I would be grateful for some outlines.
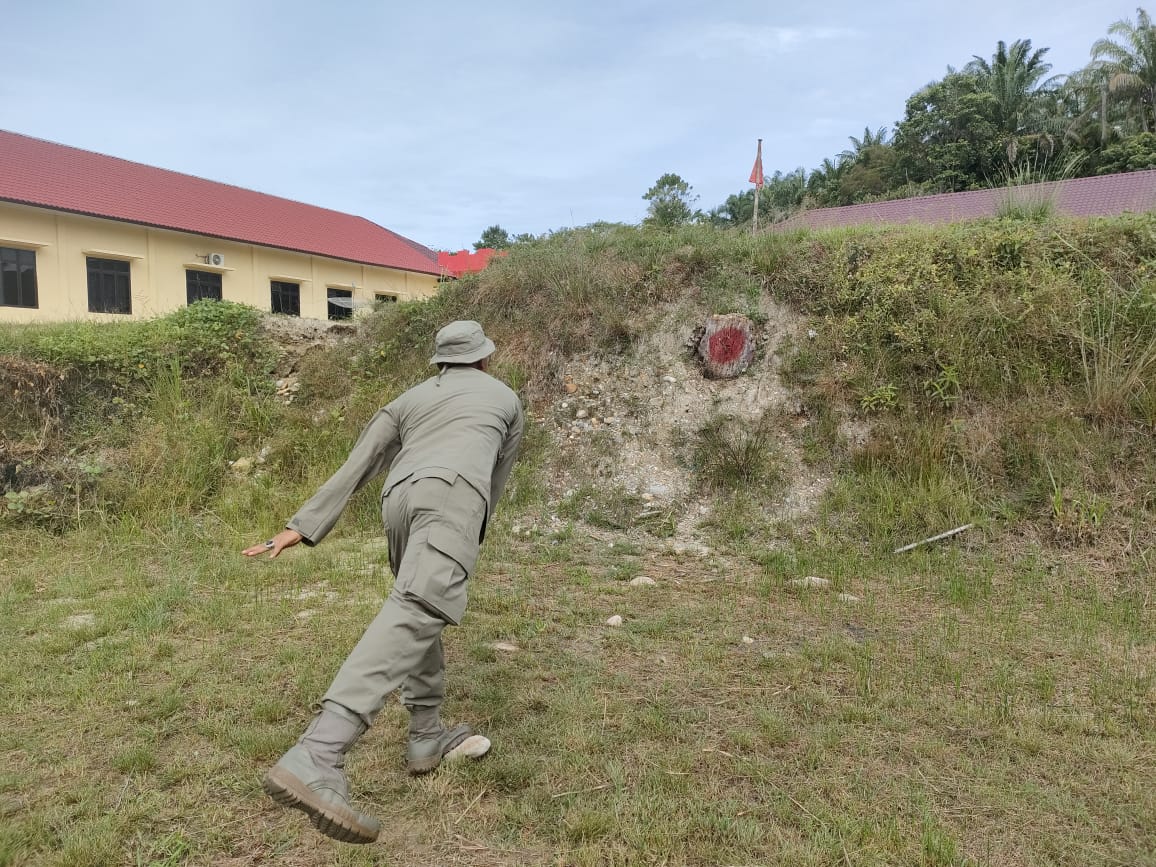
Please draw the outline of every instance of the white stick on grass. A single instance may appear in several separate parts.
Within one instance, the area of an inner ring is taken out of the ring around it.
[[[907,545],[894,550],[893,554],[899,554],[925,544],[953,536],[972,528],[975,525],[970,523],[939,534]]]

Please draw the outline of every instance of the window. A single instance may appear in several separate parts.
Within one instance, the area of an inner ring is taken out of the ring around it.
[[[38,308],[35,251],[0,247],[0,306]]]
[[[375,307],[379,308],[385,305],[392,304],[397,302],[397,296],[383,293],[375,293]]]
[[[300,284],[273,280],[271,284],[271,310],[275,313],[281,313],[294,316],[300,316]]]
[[[222,277],[220,273],[192,270],[186,270],[187,303],[191,305],[197,301],[205,299],[222,300]]]
[[[89,312],[129,314],[131,310],[131,295],[130,262],[121,260],[87,257]]]
[[[352,291],[332,288],[328,288],[327,293],[328,305],[328,320],[344,320],[352,317]]]

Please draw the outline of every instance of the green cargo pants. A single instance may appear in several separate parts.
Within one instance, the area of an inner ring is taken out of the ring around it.
[[[324,698],[345,706],[371,725],[391,692],[401,687],[403,703],[410,706],[439,707],[444,699],[444,667],[441,633],[446,624],[459,624],[466,607],[468,578],[475,568],[482,528],[486,519],[486,500],[470,485],[451,471],[433,469],[416,473],[393,487],[383,499],[382,511],[388,534],[390,566],[395,576],[394,586],[382,607],[340,669]]]

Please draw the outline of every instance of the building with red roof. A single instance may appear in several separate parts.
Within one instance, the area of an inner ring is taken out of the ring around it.
[[[439,251],[437,255],[438,265],[444,277],[458,278],[468,273],[476,273],[484,270],[495,255],[502,256],[506,255],[506,251],[500,251],[490,248],[480,248],[473,252],[462,250],[455,253]]]
[[[869,224],[938,224],[997,216],[1010,207],[1050,206],[1057,214],[1077,217],[1110,216],[1126,213],[1141,213],[1156,209],[1156,169],[1135,172],[1079,178],[1060,181],[944,194],[803,211],[773,226],[775,230],[783,231],[803,228],[816,229]]]
[[[441,270],[435,252],[364,218],[0,130],[0,321],[46,321],[86,318],[99,320],[160,315],[201,298],[226,298],[271,311],[315,318],[348,318],[354,308],[379,302],[433,295]]]

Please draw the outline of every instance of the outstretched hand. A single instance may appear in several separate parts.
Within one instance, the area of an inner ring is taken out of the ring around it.
[[[241,552],[244,556],[253,557],[268,552],[270,559],[276,558],[282,551],[299,543],[303,538],[301,534],[293,530],[287,529],[282,531],[268,541],[245,549]]]

